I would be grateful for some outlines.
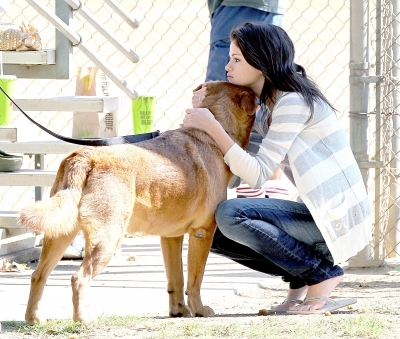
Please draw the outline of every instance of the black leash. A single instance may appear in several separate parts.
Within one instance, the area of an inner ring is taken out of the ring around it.
[[[28,116],[2,88],[0,85],[1,90],[6,96],[18,109],[22,113],[33,123],[40,128],[49,134],[60,140],[71,143],[80,145],[95,146],[107,146],[119,144],[134,143],[154,138],[160,135],[160,131],[158,130],[154,132],[145,133],[141,134],[121,136],[109,138],[89,138],[91,139],[65,137],[53,132],[45,127],[41,125]]]

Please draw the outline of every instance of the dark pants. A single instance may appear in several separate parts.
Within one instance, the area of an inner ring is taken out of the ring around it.
[[[334,265],[331,259],[330,253],[310,213],[304,204],[285,200],[263,198],[261,199],[230,199],[220,204],[216,213],[217,228],[212,245],[211,252],[221,255],[252,269],[271,275],[281,276],[284,281],[289,282],[290,289],[295,289],[308,285],[313,285],[334,277],[343,275],[343,271],[340,266]]]

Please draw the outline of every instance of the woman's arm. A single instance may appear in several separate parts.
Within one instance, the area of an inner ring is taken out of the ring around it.
[[[293,93],[280,102],[274,109],[272,122],[268,132],[261,142],[259,150],[255,156],[248,153],[232,140],[209,110],[204,108],[198,108],[188,109],[185,117],[183,126],[197,128],[202,130],[209,134],[215,141],[224,155],[224,160],[232,172],[253,188],[258,188],[268,180],[284,158],[299,133],[303,130],[310,115],[310,110],[298,94]],[[191,101],[198,107],[196,103],[199,102],[197,91]],[[200,97],[203,95],[201,91]],[[204,88],[199,91],[205,90]]]
[[[234,145],[234,141],[231,138],[225,131],[222,127],[220,123],[215,119],[213,114],[209,110],[205,108],[193,108],[186,110],[186,115],[183,121],[183,127],[190,127],[199,129],[204,131],[210,135],[214,140],[217,144],[224,156],[230,148]]]
[[[190,127],[202,130],[209,134],[217,144],[224,156],[225,161],[233,173],[238,176],[252,187],[254,188],[263,184],[272,174],[273,170],[268,167],[264,161],[257,156],[253,156],[242,149],[239,145],[235,143],[225,131],[209,110],[205,108],[194,108],[185,110],[187,113],[183,121],[183,127]],[[198,102],[195,98],[193,102]],[[275,168],[278,165],[274,164]]]

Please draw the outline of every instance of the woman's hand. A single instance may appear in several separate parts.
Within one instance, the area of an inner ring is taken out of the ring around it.
[[[204,131],[210,134],[211,127],[216,124],[220,123],[215,119],[213,114],[206,108],[191,108],[186,110],[186,114],[183,120],[183,127],[196,128]]]
[[[196,128],[204,131],[210,134],[210,128],[212,124],[219,124],[215,119],[212,113],[206,108],[202,107],[202,103],[206,95],[207,90],[205,82],[200,90],[194,91],[192,99],[192,103],[193,109],[187,109],[186,112],[187,113],[183,120],[183,127],[187,127]]]
[[[186,110],[186,114],[183,120],[182,126],[188,128],[196,128],[201,130],[207,133],[212,137],[219,147],[223,155],[233,146],[234,142],[230,137],[225,131],[221,125],[215,118],[213,114],[206,108],[202,107],[203,103],[202,102],[206,96],[207,88],[206,89],[206,82],[202,87],[202,88],[194,92],[192,99],[193,108]]]
[[[183,127],[190,127],[199,129],[207,133],[212,137],[219,147],[223,155],[233,146],[234,142],[230,137],[225,131],[221,125],[215,118],[213,114],[206,108],[194,108],[186,110],[186,115],[183,121]]]
[[[202,101],[205,98],[207,89],[206,86],[206,84],[203,84],[203,87],[199,90],[194,92],[192,99],[192,104],[193,108],[197,108],[201,107]]]

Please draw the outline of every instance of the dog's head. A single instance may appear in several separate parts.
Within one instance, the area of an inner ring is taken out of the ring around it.
[[[206,92],[205,97],[202,101],[201,107],[207,108],[213,113],[215,117],[230,136],[236,142],[242,147],[247,147],[255,116],[255,112],[257,107],[256,96],[254,92],[249,87],[235,85],[226,81],[214,81],[206,83]],[[195,91],[203,87],[199,86]]]

